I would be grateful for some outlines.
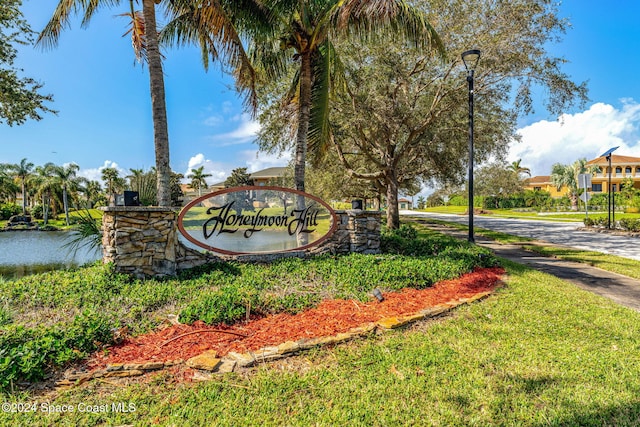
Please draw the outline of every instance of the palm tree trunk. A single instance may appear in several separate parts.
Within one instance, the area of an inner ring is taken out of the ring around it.
[[[157,176],[157,196],[158,206],[171,206],[170,185],[169,144],[167,121],[165,91],[161,56],[159,49],[155,12],[155,5],[154,0],[143,0],[143,13],[145,24],[145,35],[150,83],[150,89],[152,105],[152,110]]]
[[[64,186],[63,187],[63,204],[65,213],[66,225],[69,226],[69,213],[67,195],[67,189],[66,185]]]
[[[42,197],[43,209],[43,224],[46,226],[48,222],[48,196],[45,192]]]
[[[312,72],[311,65],[311,56],[309,52],[302,52],[301,57],[300,92],[299,97],[298,124],[296,143],[296,147],[294,177],[296,189],[300,191],[305,191],[305,174],[306,156],[310,116]],[[300,205],[296,207],[300,210]],[[304,204],[304,198],[302,200]]]
[[[25,179],[26,179],[23,175],[22,180],[22,199],[23,197],[22,203],[22,207],[23,215],[26,215],[26,207],[27,199],[26,188]]]

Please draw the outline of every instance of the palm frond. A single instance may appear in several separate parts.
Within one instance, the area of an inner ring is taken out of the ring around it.
[[[69,253],[75,256],[79,250],[85,248],[89,250],[98,250],[102,245],[102,238],[101,221],[92,217],[88,210],[84,212],[86,213],[78,212],[78,223],[74,230],[67,240],[63,247],[69,250]]]
[[[115,6],[120,4],[121,0],[60,0],[51,18],[39,35],[36,41],[36,45],[40,45],[47,49],[57,46],[61,32],[65,28],[69,26],[70,16],[81,13],[83,15],[82,26],[86,26],[99,7]]]
[[[374,36],[386,28],[390,30],[392,34],[398,34],[411,41],[419,47],[433,49],[444,58],[446,53],[444,45],[439,36],[424,14],[415,8],[408,2],[404,0],[347,0],[336,3],[330,18],[334,23],[337,30],[355,34],[364,39]]]
[[[326,155],[330,146],[330,124],[329,120],[330,100],[332,90],[331,85],[335,78],[335,66],[338,59],[332,44],[327,40],[320,46],[312,60],[313,81],[311,97],[311,108],[308,135],[308,150],[315,164],[319,163]]]
[[[256,75],[243,45],[241,36],[236,29],[234,17],[223,6],[222,2],[213,2],[174,0],[170,5],[171,21],[163,30],[159,39],[164,43],[181,45],[192,44],[200,46],[204,65],[207,69],[210,56],[214,61],[222,54],[231,69],[236,81],[236,87],[245,97],[244,102],[254,113],[257,107],[256,82]]]
[[[130,28],[123,35],[123,37],[131,34],[132,47],[137,61],[142,63],[147,61],[147,46],[145,36],[145,24],[143,15],[141,11],[136,11],[132,10],[131,12],[118,15],[130,18]]]

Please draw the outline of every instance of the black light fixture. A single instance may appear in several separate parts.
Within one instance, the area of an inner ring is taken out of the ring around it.
[[[380,302],[384,301],[384,297],[381,292],[380,289],[376,288],[374,289],[373,289],[372,293],[376,299]]]
[[[474,156],[474,72],[480,58],[481,52],[477,49],[462,52],[462,59],[467,71],[467,75],[469,103],[469,145],[468,180],[468,219],[469,223],[468,228],[468,241],[472,243],[475,241],[474,236],[473,222],[474,208],[474,184],[473,180]]]
[[[608,176],[608,187],[607,191],[608,201],[608,224],[607,228],[611,230],[611,215],[612,193],[612,186],[611,182],[612,176],[612,152],[616,150],[620,146],[616,146],[608,150],[599,157],[604,157],[608,162],[608,169],[609,167]],[[614,204],[615,206],[615,200],[613,200]]]

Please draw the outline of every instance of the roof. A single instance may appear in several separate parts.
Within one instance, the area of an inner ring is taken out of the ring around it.
[[[250,174],[251,179],[262,178],[279,178],[285,175],[286,171],[287,171],[287,167],[273,167],[254,172]]]
[[[399,197],[398,202],[411,202],[411,200],[404,198],[400,198]]]
[[[611,154],[611,164],[640,164],[640,157],[623,156]],[[608,160],[604,157],[598,157],[587,162],[586,165],[608,165]]]
[[[533,176],[535,177],[528,178],[526,181],[527,184],[530,185],[536,184],[551,183],[551,177],[549,176]]]

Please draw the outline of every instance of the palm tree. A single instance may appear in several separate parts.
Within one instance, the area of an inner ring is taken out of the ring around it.
[[[571,165],[564,165],[556,162],[552,167],[551,183],[556,186],[558,191],[565,185],[567,188],[567,195],[571,202],[571,210],[577,210],[580,191],[578,184],[578,175],[586,173],[594,173],[599,171],[599,167],[594,165],[587,167],[587,161],[585,157],[581,159],[577,160]]]
[[[26,158],[23,158],[19,164],[10,165],[13,172],[13,176],[21,181],[22,199],[22,207],[23,215],[26,215],[27,195],[27,181],[33,170],[35,164],[28,162]]]
[[[519,178],[521,174],[525,174],[529,176],[530,178],[531,174],[530,168],[525,167],[521,166],[521,160],[523,159],[518,159],[517,161],[513,161],[508,167],[508,169],[514,172],[518,178]]]
[[[105,182],[108,202],[110,204],[114,202],[114,196],[116,188],[116,182],[119,178],[119,174],[116,168],[104,168],[101,175],[103,181]]]
[[[131,31],[133,44],[137,58],[146,60],[149,72],[154,134],[154,143],[156,160],[159,202],[159,206],[170,206],[170,199],[169,178],[170,174],[169,161],[169,147],[166,112],[166,106],[161,56],[158,44],[158,37],[155,16],[155,4],[161,0],[142,0],[143,11],[141,15],[133,10],[133,0],[129,0],[131,11]],[[57,45],[60,34],[63,28],[69,25],[69,19],[72,13],[84,12],[82,25],[87,25],[95,12],[102,6],[114,6],[120,4],[120,0],[95,0],[88,2],[84,0],[60,0],[51,19],[40,34],[36,43],[51,47]]]
[[[198,195],[200,198],[202,188],[207,189],[208,187],[206,180],[207,177],[211,177],[213,175],[204,173],[204,165],[196,169],[191,169],[191,173],[186,176],[191,179],[190,187],[198,190]]]
[[[84,179],[80,188],[80,191],[84,194],[86,201],[86,209],[92,209],[96,201],[99,197],[102,191],[101,185],[98,181],[94,180],[90,180]]]
[[[16,193],[19,191],[19,187],[16,185],[12,175],[12,165],[8,164],[0,164],[0,200],[15,200]]]
[[[56,185],[55,175],[54,175],[56,166],[50,162],[42,166],[36,167],[35,174],[31,176],[30,183],[36,190],[36,194],[42,198],[43,216],[43,220],[45,227],[48,223],[48,217],[52,193]]]
[[[157,201],[159,206],[171,206],[169,151],[164,79],[156,20],[156,4],[162,4],[171,20],[167,27],[166,40],[179,44],[198,43],[201,47],[206,68],[209,56],[218,59],[218,53],[222,51],[235,72],[236,80],[241,88],[252,88],[254,75],[243,49],[240,37],[234,27],[232,18],[252,25],[259,15],[259,2],[252,0],[235,1],[231,0],[210,1],[206,0],[142,0],[142,14],[134,10],[134,0],[129,0],[130,11],[124,14],[131,19],[130,32],[137,60],[145,61],[148,66],[154,135],[155,160],[157,177]],[[79,13],[83,14],[82,25],[87,25],[95,12],[102,7],[119,5],[122,0],[60,0],[51,19],[40,34],[37,43],[42,43],[46,46],[55,46],[63,28],[69,24],[69,19],[72,14]],[[255,103],[254,95],[251,102]]]
[[[69,218],[68,195],[69,191],[75,191],[78,187],[78,182],[76,173],[79,169],[78,165],[74,163],[63,166],[59,166],[54,169],[55,182],[62,188],[63,194],[63,204],[65,215],[65,220],[67,227],[69,224]]]
[[[442,53],[444,49],[438,36],[422,14],[406,0],[266,0],[265,4],[280,21],[277,30],[279,37],[255,38],[254,58],[270,79],[278,79],[286,74],[286,61],[292,57],[298,65],[292,85],[285,100],[285,105],[298,104],[295,119],[296,131],[294,179],[296,190],[304,191],[305,169],[308,148],[314,153],[320,154],[328,148],[329,136],[328,114],[329,110],[329,95],[333,87],[343,83],[340,77],[341,64],[333,44],[333,40],[355,33],[364,39],[372,33],[388,28],[392,28],[407,38],[424,46],[435,47]],[[298,203],[304,200],[298,197]]]

